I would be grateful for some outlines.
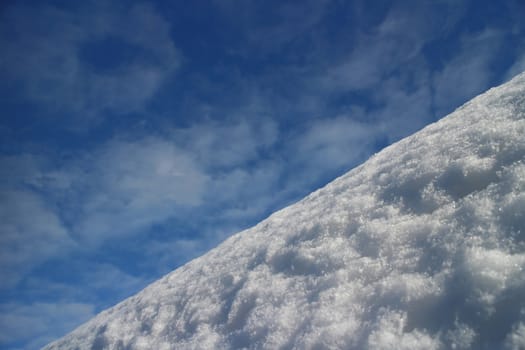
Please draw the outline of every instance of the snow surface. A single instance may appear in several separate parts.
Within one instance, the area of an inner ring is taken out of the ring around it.
[[[167,275],[141,292],[99,315],[67,336],[49,345],[45,349],[409,349],[525,349],[525,73],[508,83],[479,96],[438,122],[378,153],[365,163],[297,203],[274,214],[256,226],[232,237],[210,252]]]

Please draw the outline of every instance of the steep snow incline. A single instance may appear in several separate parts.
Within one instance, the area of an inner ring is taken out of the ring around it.
[[[247,348],[262,349],[525,349],[525,73],[510,82],[483,94],[440,121],[380,152],[365,163],[299,202],[276,213],[256,226],[232,237],[215,249],[164,277],[141,292],[103,313],[46,349],[218,349]]]

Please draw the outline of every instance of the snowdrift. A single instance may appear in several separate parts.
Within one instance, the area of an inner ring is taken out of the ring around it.
[[[363,164],[297,203],[274,214],[254,227],[232,237],[210,252],[167,275],[131,298],[102,313],[67,336],[49,345],[45,349],[439,349],[525,349],[525,73],[507,83],[482,94],[438,122],[380,152]]]

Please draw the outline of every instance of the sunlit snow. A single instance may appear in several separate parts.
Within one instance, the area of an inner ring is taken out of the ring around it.
[[[525,73],[510,82],[479,96],[442,120],[387,148],[363,164],[297,203],[276,213],[256,226],[232,237],[210,252],[167,275],[141,292],[103,313],[45,349],[452,349],[525,349]]]

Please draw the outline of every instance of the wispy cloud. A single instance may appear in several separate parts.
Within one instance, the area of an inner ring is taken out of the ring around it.
[[[333,91],[380,89],[384,80],[395,74],[410,72],[416,69],[428,69],[422,62],[421,51],[426,43],[447,32],[450,28],[459,18],[462,12],[459,8],[462,4],[454,4],[450,2],[431,3],[410,1],[396,3],[388,7],[380,23],[368,22],[359,22],[355,31],[355,44],[351,50],[338,58],[338,63],[330,66],[320,79],[324,87]],[[437,16],[441,13],[451,13],[450,8],[455,8],[456,16],[452,17]],[[357,2],[356,7],[366,7],[367,5]]]
[[[513,77],[520,73],[525,71],[525,46],[524,44],[520,51],[520,55],[516,58],[511,67],[508,69],[504,79],[509,80]]]
[[[181,144],[191,152],[203,166],[210,170],[225,169],[242,166],[251,161],[258,160],[265,151],[277,142],[279,134],[278,125],[273,119],[249,112],[249,115],[243,115],[221,122],[210,120],[203,123],[197,123],[185,129],[177,129],[173,131],[174,141]]]
[[[12,344],[24,338],[30,329],[34,337],[31,342],[23,345],[21,349],[31,349],[40,348],[65,332],[71,330],[71,324],[78,324],[87,320],[94,315],[94,310],[92,305],[80,303],[55,303],[11,304],[4,304],[0,305],[0,345],[4,344]]]
[[[454,57],[445,65],[444,69],[434,74],[434,94],[436,109],[439,115],[450,111],[451,108],[483,91],[489,85],[494,73],[490,68],[492,61],[497,58],[497,53],[502,41],[502,37],[503,33],[493,30],[488,29],[480,33],[463,37],[461,41],[461,45],[460,49]]]
[[[329,0],[310,0],[301,2],[300,6],[287,2],[278,2],[273,4],[272,11],[268,11],[265,5],[256,1],[245,1],[241,4],[235,1],[213,1],[215,8],[243,33],[242,47],[236,46],[231,48],[234,53],[242,55],[252,55],[254,51],[263,57],[280,51],[306,32],[313,30],[322,19],[328,7],[333,1]]]
[[[125,113],[140,110],[162,84],[165,78],[175,71],[180,64],[181,58],[169,35],[170,26],[149,4],[138,4],[130,5],[114,2],[104,4],[90,1],[82,4],[82,10],[69,11],[67,8],[43,4],[29,7],[18,4],[7,6],[2,16],[2,27],[0,41],[4,49],[0,63],[0,72],[16,86],[22,86],[29,98],[44,105],[47,109],[64,112],[77,124],[85,118],[101,118],[100,112]],[[106,58],[97,58],[103,51]],[[108,65],[108,57],[113,59]]]
[[[295,167],[303,170],[303,175],[298,179],[302,187],[308,184],[316,183],[328,174],[333,176],[364,160],[374,150],[374,144],[381,130],[379,125],[367,124],[357,121],[361,111],[357,110],[353,114],[338,116],[334,118],[325,118],[311,121],[304,132],[296,136],[290,145],[289,156]]]
[[[19,248],[17,260],[6,250],[3,258],[12,265],[19,260],[19,266],[30,266],[80,247],[96,247],[111,239],[146,235],[155,225],[187,218],[190,209],[193,217],[204,216],[200,219],[202,231],[193,238],[212,240],[206,232],[218,232],[229,226],[239,228],[238,223],[251,222],[272,208],[282,206],[303,193],[307,187],[317,183],[325,176],[362,160],[373,148],[376,127],[356,122],[347,117],[340,116],[332,120],[320,120],[309,123],[304,130],[280,141],[286,152],[279,155],[275,153],[278,131],[275,121],[270,118],[242,119],[219,125],[212,121],[186,129],[176,129],[163,136],[131,138],[127,137],[116,138],[91,150],[82,151],[53,167],[34,156],[12,157],[4,162],[7,168],[15,162],[26,164],[11,174],[4,191],[4,247],[14,247],[29,241]],[[12,275],[20,279],[29,270],[14,269],[7,264]],[[302,169],[303,175],[300,180],[288,176],[294,168]],[[175,240],[175,245],[192,246]],[[212,230],[213,225],[223,225]]]
[[[17,157],[0,157],[0,162],[2,169],[0,173],[0,270],[2,274],[2,283],[0,283],[0,289],[11,288],[19,282],[21,278],[39,264],[54,255],[73,246],[74,242],[69,238],[67,230],[57,213],[52,203],[47,202],[45,197],[31,189],[39,175],[41,165],[38,159],[29,155],[21,155]]]
[[[0,159],[2,167],[0,194],[0,214],[1,218],[0,233],[0,267],[3,278],[0,288],[12,288],[29,276],[34,268],[50,259],[60,259],[75,251],[85,251],[92,247],[98,247],[107,240],[147,232],[154,225],[175,216],[180,215],[179,211],[200,205],[207,186],[207,175],[201,171],[190,155],[172,142],[159,138],[146,138],[134,141],[114,140],[89,152],[82,152],[67,162],[50,166],[51,162],[41,161],[42,156],[19,155]]]
[[[69,238],[66,230],[56,215],[41,198],[30,191],[0,190],[0,248],[0,270],[2,274],[2,281],[0,288],[8,288],[14,286],[19,280],[21,276],[28,272],[38,264],[74,243]]]
[[[106,239],[126,235],[132,235],[172,216],[177,214],[178,208],[196,206],[201,203],[208,179],[194,159],[193,155],[177,147],[174,143],[162,138],[150,137],[133,141],[125,140],[114,140],[66,165],[65,170],[73,180],[68,190],[71,195],[67,201],[79,203],[74,214],[76,219],[72,229],[73,235],[83,241],[97,243]]]

